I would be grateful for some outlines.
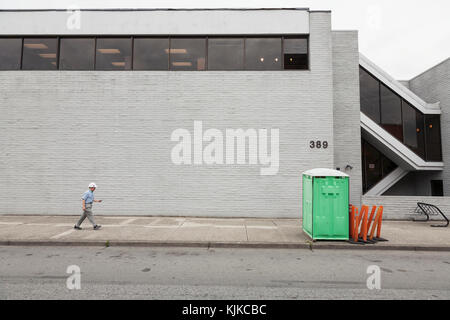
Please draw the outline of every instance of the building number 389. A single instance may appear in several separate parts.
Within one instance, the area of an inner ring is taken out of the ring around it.
[[[328,142],[329,141],[310,141],[310,148],[313,149],[327,149],[329,145]]]

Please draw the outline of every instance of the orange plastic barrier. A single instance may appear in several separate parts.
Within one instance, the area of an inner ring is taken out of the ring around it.
[[[358,237],[363,239],[363,242],[367,242],[368,223],[368,213],[369,207],[367,206],[363,206],[361,210],[361,226],[361,230]]]
[[[381,238],[381,228],[383,212],[383,206],[380,206],[377,211],[376,217],[374,221],[374,223],[371,230],[369,239],[371,240],[375,239],[374,238],[375,229],[377,229],[377,238]]]
[[[362,206],[360,211],[356,207],[351,205],[349,209],[350,230],[350,237],[353,243],[374,243],[374,241],[387,241],[381,238],[381,229],[383,213],[383,206],[373,206],[369,216],[369,206]],[[374,237],[375,233],[375,230],[377,230],[376,237]]]
[[[372,209],[370,216],[368,220],[368,230],[370,230],[371,224],[377,208],[377,206],[373,206]]]

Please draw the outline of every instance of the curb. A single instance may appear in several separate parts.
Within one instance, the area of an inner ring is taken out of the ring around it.
[[[425,251],[450,252],[450,246],[422,246],[402,244],[398,245],[354,245],[343,243],[338,243],[334,244],[328,243],[277,243],[255,242],[200,242],[158,241],[102,241],[98,240],[90,241],[61,241],[39,240],[1,240],[0,246],[66,246],[126,247],[175,247],[198,248],[237,248],[260,249],[294,249],[321,250],[362,250],[407,251]]]

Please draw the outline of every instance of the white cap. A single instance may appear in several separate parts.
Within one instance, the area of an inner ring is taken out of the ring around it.
[[[93,188],[91,187],[96,188],[97,188],[97,185],[94,183],[90,183],[89,186],[89,188]]]

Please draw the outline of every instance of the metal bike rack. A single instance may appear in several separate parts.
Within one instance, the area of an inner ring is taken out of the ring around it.
[[[430,220],[430,216],[433,215],[439,215],[439,214],[446,220],[446,224],[444,225],[432,225],[432,227],[448,227],[450,223],[449,219],[445,216],[441,210],[436,206],[431,204],[423,203],[419,202],[418,204],[417,202],[417,207],[415,213],[417,213],[422,214],[426,216],[426,220],[416,220],[416,219],[413,221],[420,222],[427,222]]]

